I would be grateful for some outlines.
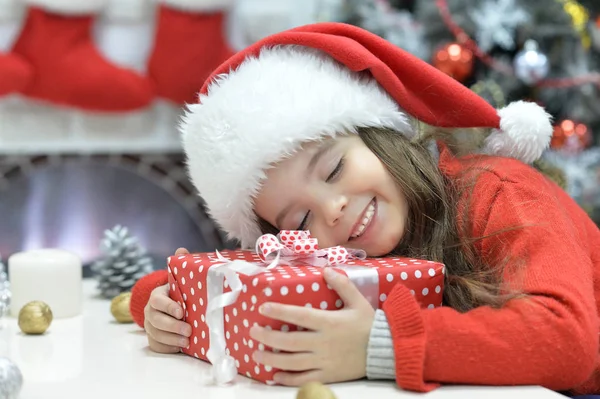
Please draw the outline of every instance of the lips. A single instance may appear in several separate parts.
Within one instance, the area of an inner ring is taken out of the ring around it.
[[[349,239],[356,239],[360,237],[366,230],[369,225],[372,221],[375,214],[376,206],[375,199],[373,199],[364,210],[359,219],[354,226]]]

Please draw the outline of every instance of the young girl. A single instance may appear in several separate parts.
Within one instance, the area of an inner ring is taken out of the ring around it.
[[[255,351],[253,360],[282,370],[274,380],[283,385],[298,385],[308,381],[336,382],[362,378],[393,379],[405,390],[428,391],[441,384],[539,385],[572,393],[600,393],[598,302],[600,298],[600,231],[585,213],[556,185],[529,166],[547,146],[553,129],[548,115],[537,104],[517,102],[497,111],[468,89],[432,67],[371,33],[346,24],[327,23],[307,26],[276,34],[244,50],[219,67],[201,90],[198,104],[191,104],[181,127],[190,175],[217,224],[248,249],[261,234],[286,229],[308,229],[323,247],[338,245],[364,249],[369,256],[401,255],[445,262],[446,268],[445,307],[422,310],[407,288],[398,283],[380,310],[374,310],[346,278],[326,272],[326,279],[344,300],[344,308],[335,312],[269,303],[259,310],[267,316],[307,328],[303,332],[283,332],[251,327],[252,338],[282,352]],[[181,320],[184,311],[168,297],[166,272],[157,272],[141,280],[133,290],[132,309],[136,322],[146,329],[151,349],[172,353],[187,345],[191,327]]]

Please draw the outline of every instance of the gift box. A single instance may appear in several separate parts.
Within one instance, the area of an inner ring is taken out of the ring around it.
[[[297,326],[285,324],[262,316],[257,309],[264,302],[277,302],[334,311],[343,308],[344,304],[337,294],[326,284],[323,274],[323,267],[329,267],[348,276],[374,308],[380,308],[395,285],[400,284],[407,286],[423,308],[434,308],[442,305],[444,264],[435,262],[398,257],[376,258],[365,258],[364,252],[340,247],[320,249],[309,232],[281,232],[279,236],[264,235],[257,242],[256,251],[244,250],[191,254],[169,257],[168,262],[170,297],[184,308],[184,320],[192,326],[190,345],[181,351],[186,354],[212,363],[214,377],[218,383],[230,382],[238,373],[271,385],[275,369],[252,361],[252,353],[256,350],[272,350],[252,340],[249,334],[250,326],[257,325],[283,331],[300,330]]]

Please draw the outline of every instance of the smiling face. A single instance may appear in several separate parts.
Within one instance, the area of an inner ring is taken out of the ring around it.
[[[279,230],[310,230],[312,236],[318,239],[320,248],[338,245],[366,250],[368,256],[380,256],[388,254],[398,245],[404,234],[407,222],[408,207],[404,196],[383,164],[357,135],[347,135],[308,144],[292,156],[280,162],[266,172],[267,177],[255,200],[255,211],[258,216]]]

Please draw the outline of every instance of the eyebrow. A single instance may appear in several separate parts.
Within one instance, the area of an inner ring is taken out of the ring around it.
[[[314,153],[309,162],[307,166],[306,172],[306,176],[310,176],[313,172],[320,159],[333,148],[336,142],[333,140],[328,140]],[[281,225],[287,214],[290,210],[292,208],[292,204],[289,204],[278,214],[275,221],[277,230],[281,230]]]

